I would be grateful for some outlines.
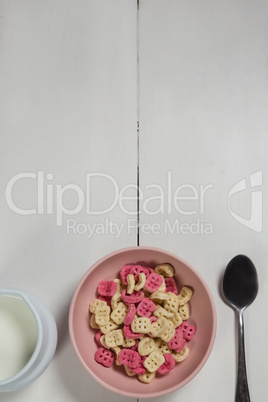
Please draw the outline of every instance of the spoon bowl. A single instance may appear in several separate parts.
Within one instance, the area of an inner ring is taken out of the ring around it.
[[[238,318],[238,371],[236,393],[236,402],[250,402],[249,390],[248,389],[246,367],[244,341],[244,328],[243,311],[253,302],[257,295],[258,291],[258,278],[256,269],[252,261],[246,255],[236,255],[229,263],[226,268],[223,278],[223,293],[227,303],[235,310]]]
[[[243,255],[238,255],[229,262],[226,268],[223,279],[223,291],[226,301],[235,309],[244,309],[252,303],[256,297],[258,292],[258,281],[257,272],[255,267],[253,263],[247,256]]]

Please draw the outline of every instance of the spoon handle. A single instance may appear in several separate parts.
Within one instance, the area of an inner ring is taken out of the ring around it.
[[[247,380],[246,365],[245,355],[244,338],[244,327],[243,310],[239,310],[238,313],[238,371],[237,382],[236,395],[235,402],[250,402],[250,398],[249,393]]]

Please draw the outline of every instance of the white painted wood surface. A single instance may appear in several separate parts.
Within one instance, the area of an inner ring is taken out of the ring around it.
[[[214,296],[218,317],[217,336],[213,352],[204,368],[190,384],[175,393],[155,400],[169,402],[180,400],[223,402],[234,400],[236,371],[234,319],[234,312],[221,301],[219,287],[224,268],[231,258],[240,253],[248,255],[255,263],[259,274],[260,292],[255,302],[245,313],[246,346],[249,384],[252,400],[264,402],[268,391],[265,371],[268,349],[265,341],[267,326],[264,322],[265,308],[267,301],[267,196],[268,102],[267,67],[268,7],[266,1],[189,1],[163,0],[149,1],[143,0],[140,9],[140,182],[146,199],[160,194],[156,188],[146,189],[146,185],[157,184],[165,191],[165,205],[162,214],[150,215],[141,208],[140,222],[151,223],[151,233],[156,222],[162,228],[153,235],[147,230],[140,232],[140,244],[157,246],[177,253],[196,267],[206,280]],[[251,189],[263,191],[263,229],[261,233],[250,229],[235,220],[228,210],[228,193],[235,184],[245,177],[248,189],[235,195],[230,200],[230,209],[248,220],[258,206],[251,202],[250,175],[260,170],[263,174],[263,185]],[[189,186],[179,190],[177,195],[196,198],[172,202],[170,215],[167,202],[169,191],[174,199],[175,191],[183,185]],[[152,212],[157,210],[160,204],[155,201],[144,206]],[[202,223],[208,228],[212,227],[213,234],[202,233]],[[204,194],[204,204],[199,186],[210,186]],[[170,174],[171,186],[167,186]],[[170,227],[175,229],[171,235]]]
[[[139,182],[144,198],[140,200],[139,245],[153,245],[175,252],[197,268],[209,285],[215,300],[218,316],[218,330],[214,349],[204,368],[190,384],[158,401],[169,402],[186,399],[191,401],[224,402],[234,399],[236,369],[234,319],[233,311],[224,304],[219,295],[219,284],[225,266],[235,254],[244,253],[251,257],[259,272],[260,292],[255,302],[245,313],[246,345],[249,383],[252,401],[264,402],[268,393],[266,375],[267,344],[266,339],[267,263],[267,153],[268,99],[267,68],[268,6],[266,1],[158,0],[140,0],[138,25],[136,0],[66,1],[2,0],[0,7],[0,189],[1,246],[0,265],[1,287],[10,286],[25,288],[39,295],[54,313],[59,331],[59,346],[53,362],[38,380],[23,390],[1,395],[2,402],[85,401],[122,401],[128,399],[107,391],[88,376],[76,357],[69,340],[67,322],[69,304],[77,282],[92,263],[111,251],[136,244],[136,229],[127,230],[129,222],[136,219],[136,201],[126,201],[124,205],[133,215],[126,214],[118,204],[111,211],[95,216],[88,214],[85,207],[78,213],[63,216],[62,226],[57,226],[56,195],[53,214],[22,216],[12,212],[5,199],[6,185],[15,174],[44,172],[46,189],[74,184],[86,192],[87,173],[105,174],[91,179],[89,206],[94,211],[110,208],[114,197],[113,179],[119,188],[136,183],[137,160],[139,160]],[[37,201],[36,179],[26,179],[16,184],[13,200],[22,208],[35,208]],[[228,195],[233,186],[244,178],[249,189],[233,195],[228,210]],[[255,217],[256,204],[251,203],[253,191],[259,191],[263,202],[263,214]],[[64,206],[72,210],[78,204],[74,192],[65,190]],[[262,172],[262,184],[250,190],[250,174]],[[248,220],[252,215],[251,229],[238,222],[230,212]],[[136,124],[137,115],[140,123],[138,156]],[[163,189],[165,203],[150,198],[160,194]],[[123,225],[121,235],[108,222]],[[173,200],[176,195],[196,198],[186,200]],[[139,67],[137,71],[137,35],[139,39]],[[92,232],[83,233],[87,222]],[[135,195],[133,187],[128,194]]]
[[[116,249],[136,245],[136,233],[124,234],[117,238],[112,233],[102,234],[74,234],[73,228],[67,235],[67,219],[73,219],[78,223],[104,223],[106,219],[118,223],[127,221],[125,214],[117,207],[108,213],[95,216],[87,214],[84,207],[80,213],[64,216],[62,226],[56,226],[56,211],[51,215],[20,216],[9,209],[5,200],[5,187],[13,175],[26,172],[44,172],[45,178],[50,172],[55,176],[51,182],[45,180],[45,184],[61,185],[74,184],[81,187],[85,194],[87,173],[103,173],[114,178],[120,188],[131,182],[136,183],[136,3],[132,1],[52,1],[1,1],[0,37],[1,59],[0,63],[1,157],[1,287],[10,286],[24,288],[36,293],[49,307],[56,318],[59,334],[58,348],[54,360],[44,374],[35,382],[23,390],[13,393],[1,394],[0,399],[4,402],[63,401],[123,401],[124,397],[107,391],[88,375],[78,360],[71,345],[68,332],[68,311],[72,295],[80,279],[90,266],[104,255]],[[113,201],[111,179],[97,177],[91,182],[90,199],[92,211],[106,209]],[[22,208],[32,208],[36,206],[36,180],[26,179],[14,185],[14,201]],[[78,202],[72,190],[65,193],[64,202],[66,208],[73,209]]]

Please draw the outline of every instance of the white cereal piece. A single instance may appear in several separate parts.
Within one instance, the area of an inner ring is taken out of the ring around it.
[[[107,304],[107,302],[103,300],[98,299],[94,299],[90,304],[89,306],[89,310],[91,313],[95,313],[96,312],[96,308],[102,306],[106,306]]]
[[[142,290],[144,286],[146,281],[146,277],[145,272],[144,274],[143,272],[139,274],[138,278],[138,282],[135,286],[134,290],[137,291]]]
[[[155,272],[164,277],[173,277],[175,273],[175,269],[174,268],[171,264],[167,263],[163,263],[165,264],[159,264],[154,268]]]
[[[128,274],[126,278],[128,286],[127,287],[127,294],[132,294],[134,291],[135,286],[135,282],[134,275],[132,274]]]
[[[153,352],[149,354],[149,355],[145,360],[143,364],[146,369],[150,372],[154,372],[157,371],[160,366],[165,362],[165,358],[164,357],[161,353],[157,351],[153,351]]]
[[[193,292],[192,289],[186,286],[183,286],[181,289],[179,295],[178,293],[178,297],[180,305],[181,306],[182,306],[189,301],[191,297]]]
[[[147,337],[143,337],[140,341],[138,345],[138,351],[141,356],[145,356],[148,355],[156,349],[156,347],[154,339]]]

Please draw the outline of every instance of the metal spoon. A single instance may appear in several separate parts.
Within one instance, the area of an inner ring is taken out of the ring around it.
[[[229,263],[226,268],[223,278],[223,293],[227,302],[236,312],[238,320],[238,372],[237,381],[235,402],[250,402],[250,400],[247,379],[245,355],[244,340],[244,328],[243,311],[253,302],[257,295],[258,291],[258,280],[256,268],[250,259],[244,255],[236,255]]]

